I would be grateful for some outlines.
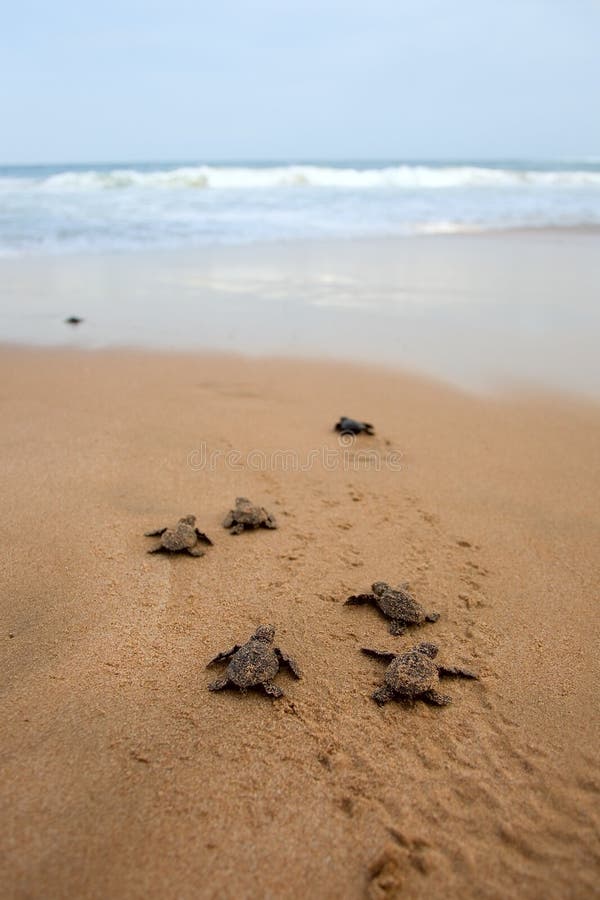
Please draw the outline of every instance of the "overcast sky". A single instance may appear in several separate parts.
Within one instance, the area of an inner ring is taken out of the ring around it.
[[[0,162],[251,159],[303,159],[600,156],[600,0],[244,0],[105,0],[92,2],[64,0],[4,0],[0,22]]]

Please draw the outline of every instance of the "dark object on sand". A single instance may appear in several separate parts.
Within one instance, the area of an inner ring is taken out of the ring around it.
[[[342,416],[333,429],[343,434],[352,434],[356,435],[361,433],[365,433],[368,435],[374,435],[374,427],[369,423],[358,421],[345,416]]]
[[[296,678],[300,678],[301,674],[296,662],[273,645],[275,629],[272,625],[261,625],[244,645],[236,645],[228,651],[219,654],[206,666],[208,667],[231,658],[224,675],[209,685],[209,690],[217,691],[229,686],[234,686],[244,693],[250,688],[260,687],[269,695],[275,698],[283,696],[283,692],[273,681],[283,663],[287,665]]]
[[[74,316],[70,316],[64,320],[66,325],[67,324],[74,325],[78,325],[85,321],[81,318]]]
[[[247,498],[237,497],[235,503],[235,509],[230,510],[223,522],[223,527],[228,528],[231,534],[238,534],[247,529],[255,529],[261,527],[272,529],[277,528],[277,524],[274,516],[268,513],[263,507],[255,506]]]
[[[361,648],[365,654],[389,661],[384,683],[371,697],[381,706],[391,699],[410,701],[420,699],[435,705],[448,705],[452,698],[438,692],[439,680],[441,676],[450,676],[477,679],[477,675],[466,669],[439,665],[433,661],[438,652],[438,648],[434,643],[423,642],[408,651],[398,655],[392,652]]]
[[[351,595],[346,601],[345,605],[375,604],[386,617],[391,620],[389,632],[394,635],[401,635],[409,625],[421,625],[427,622],[436,622],[439,618],[439,613],[426,613],[424,609],[407,590],[409,584],[403,583],[396,589],[392,589],[386,582],[377,582],[372,585],[372,594]]]
[[[164,528],[151,532],[144,533],[148,537],[160,537],[160,543],[148,551],[149,553],[168,552],[172,553],[185,552],[196,557],[204,556],[205,551],[198,546],[200,542],[212,546],[212,542],[207,535],[198,530],[195,526],[196,518],[193,514],[180,518],[175,528]]]

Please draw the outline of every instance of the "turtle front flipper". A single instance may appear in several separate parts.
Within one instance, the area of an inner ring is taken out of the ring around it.
[[[277,698],[284,696],[284,692],[276,685],[272,682],[266,682],[262,684],[263,689],[267,695]]]
[[[208,685],[208,689],[211,691],[217,691],[221,690],[225,688],[229,685],[229,678],[225,675],[218,679]]]
[[[361,649],[364,654],[390,661],[397,655],[394,652],[388,651],[379,650],[363,647]]]
[[[424,692],[420,695],[423,700],[434,705],[443,706],[451,703],[451,697],[444,695],[433,689]]]
[[[458,667],[438,666],[438,672],[440,676],[461,677],[471,679],[479,679],[478,675],[469,670]]]
[[[393,693],[386,684],[384,685],[372,694],[372,698],[379,706],[383,706],[387,702],[393,698]]]
[[[368,423],[363,423],[365,433],[369,435],[374,435],[374,427],[372,424]]]
[[[440,619],[440,614],[436,612],[432,612],[425,615],[425,621],[432,623],[436,622]]]
[[[213,542],[207,535],[196,528],[195,531],[198,541],[206,544],[213,547]]]
[[[235,520],[234,511],[231,509],[224,519],[222,524],[224,528],[230,528],[233,524]]]
[[[292,673],[297,679],[301,679],[301,672],[299,667],[297,663],[294,658],[289,656],[282,652],[280,648],[275,648],[275,651],[282,665],[287,665]]]
[[[278,526],[275,517],[272,515],[265,512],[266,517],[263,524],[265,528],[272,529],[277,529]]]
[[[215,664],[223,661],[227,659],[236,653],[240,649],[241,645],[235,644],[230,650],[226,651],[220,653],[209,662],[206,667],[210,667]]]
[[[151,532],[148,532],[144,533],[144,536],[149,537],[159,537],[168,529],[165,527],[162,528]]]
[[[344,605],[359,605],[371,603],[375,602],[375,598],[373,594],[360,594],[358,595],[353,595],[347,598]]]
[[[232,525],[232,526],[229,530],[231,535],[236,535],[240,534],[244,531],[245,527],[243,523],[236,523]]]
[[[161,544],[157,544],[154,548],[149,549],[147,552],[151,554],[167,552],[166,548]]]
[[[389,630],[392,635],[397,636],[404,634],[406,630],[406,624],[401,620],[393,619],[390,623]]]

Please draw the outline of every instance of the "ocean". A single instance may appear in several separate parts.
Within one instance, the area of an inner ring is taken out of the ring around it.
[[[470,160],[428,161],[210,163],[188,162],[81,164],[0,167],[0,256],[104,252],[200,245],[341,238],[401,236],[527,228],[600,226],[600,159],[549,161]]]

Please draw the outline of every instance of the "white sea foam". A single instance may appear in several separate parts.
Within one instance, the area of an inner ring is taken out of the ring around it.
[[[28,253],[73,253],[198,244],[231,243],[340,237],[425,235],[511,228],[600,225],[600,164],[574,161],[553,166],[542,163],[487,166],[479,164],[325,165],[306,164],[284,165],[142,165],[0,168],[0,256]]]
[[[0,191],[82,192],[139,188],[158,189],[206,189],[243,190],[309,187],[358,190],[373,189],[396,189],[498,188],[543,187],[552,188],[600,188],[600,172],[582,169],[554,170],[496,168],[479,166],[444,166],[404,165],[373,168],[334,167],[310,165],[289,165],[268,167],[190,166],[167,169],[146,170],[131,168],[69,170],[35,178],[0,177]]]

